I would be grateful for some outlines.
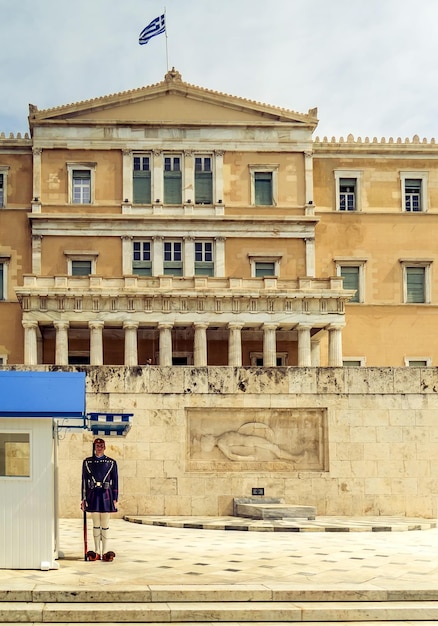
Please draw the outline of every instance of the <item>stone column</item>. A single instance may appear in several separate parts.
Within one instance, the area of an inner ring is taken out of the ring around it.
[[[311,202],[313,203],[313,153],[310,151],[304,151],[305,167],[305,203],[308,204]]]
[[[342,354],[342,331],[343,325],[337,324],[333,324],[328,327],[329,336],[328,357],[328,365],[331,367],[340,367],[343,365]]]
[[[214,203],[216,204],[220,201],[224,203],[223,174],[223,161],[224,151],[216,150],[214,154]]]
[[[218,277],[225,277],[225,237],[215,237],[215,248],[214,275]]]
[[[229,329],[228,363],[230,366],[241,367],[242,365],[242,349],[241,334],[242,324],[234,323],[229,323],[228,327]]]
[[[187,204],[190,201],[193,206],[195,203],[195,178],[194,159],[192,150],[184,150],[184,165],[183,178],[184,184],[182,202],[183,200],[183,204]]]
[[[164,197],[164,180],[163,182],[164,163],[163,154],[161,150],[154,150],[153,166],[152,177],[152,204],[158,203],[163,205]]]
[[[103,365],[103,334],[104,322],[98,321],[89,321],[90,335],[90,365]]]
[[[122,243],[122,272],[123,276],[133,274],[133,237],[125,235],[121,237]]]
[[[24,365],[37,365],[37,335],[38,323],[35,321],[21,321],[24,329]]]
[[[122,149],[122,199],[123,201],[127,200],[131,205],[133,202],[133,155],[132,150],[126,149]]]
[[[32,199],[35,201],[41,202],[41,162],[42,148],[32,148],[33,158],[33,186]]]
[[[306,276],[311,277],[315,277],[315,238],[305,238],[305,244],[306,266]]]
[[[56,336],[55,343],[56,341],[55,356],[55,365],[68,365],[68,337],[69,321],[55,321],[54,326],[56,330]]]
[[[189,237],[184,237],[183,255],[183,260],[184,276],[195,276],[195,241],[193,237],[187,236]]]
[[[158,323],[159,335],[159,362],[160,366],[172,366],[172,332],[173,324],[169,323]]]
[[[36,275],[41,275],[41,261],[42,239],[43,237],[40,235],[32,235],[32,273]]]
[[[164,271],[164,255],[163,246],[164,238],[161,236],[155,236],[151,239],[153,239],[152,253],[152,267],[154,276],[158,276],[163,275]]]
[[[311,330],[312,326],[307,324],[300,324],[297,326],[298,340],[298,367],[307,367],[311,366]]]
[[[275,367],[277,362],[276,357],[276,334],[277,324],[263,324],[263,363],[264,367]]]
[[[194,343],[194,367],[202,367],[207,366],[208,361],[207,358],[207,336],[206,331],[208,327],[208,323],[195,323],[194,326],[195,330]]]
[[[124,362],[125,366],[138,366],[138,351],[137,336],[138,322],[127,321],[123,323],[123,328],[125,332],[125,345]]]

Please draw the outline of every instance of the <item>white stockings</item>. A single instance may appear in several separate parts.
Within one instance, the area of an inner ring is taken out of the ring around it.
[[[91,513],[93,524],[93,536],[94,540],[95,550],[97,554],[102,555],[107,552],[107,544],[109,533],[109,527],[110,513],[102,513],[94,512]]]

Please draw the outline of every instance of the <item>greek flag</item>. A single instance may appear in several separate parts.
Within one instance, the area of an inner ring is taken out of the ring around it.
[[[148,24],[141,32],[139,36],[139,44],[143,45],[148,43],[150,39],[157,35],[164,33],[166,29],[165,24],[165,16],[163,13],[161,16],[157,17]]]

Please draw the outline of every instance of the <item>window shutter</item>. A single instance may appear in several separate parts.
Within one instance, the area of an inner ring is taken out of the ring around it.
[[[425,267],[411,267],[406,269],[407,303],[425,303]]]
[[[151,173],[148,171],[133,171],[133,204],[151,204]]]
[[[195,172],[195,204],[210,204],[213,202],[212,183],[212,172]]]
[[[165,171],[164,174],[164,204],[182,204],[182,181],[181,172],[177,171]]]
[[[268,205],[268,206],[273,204],[272,191],[272,172],[255,172],[254,176],[255,192],[255,204],[259,206],[264,205]]]
[[[258,277],[271,276],[275,276],[275,263],[271,262],[256,262],[255,267],[255,276]]]
[[[72,263],[72,276],[87,276],[91,274],[92,265],[90,260],[73,260]]]
[[[353,267],[345,266],[341,268],[341,275],[343,278],[343,285],[344,289],[352,290],[356,290],[355,294],[350,300],[350,302],[359,302],[359,267]]]

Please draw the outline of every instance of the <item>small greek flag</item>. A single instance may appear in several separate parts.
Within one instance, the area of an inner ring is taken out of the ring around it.
[[[166,29],[165,22],[165,14],[163,14],[156,18],[149,23],[141,32],[139,36],[139,44],[143,45],[148,43],[150,39],[157,35],[164,33]]]

